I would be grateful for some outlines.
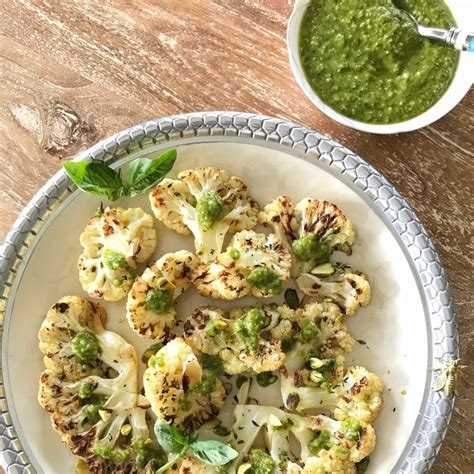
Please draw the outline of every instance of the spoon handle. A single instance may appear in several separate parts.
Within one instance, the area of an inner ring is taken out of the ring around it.
[[[449,44],[453,46],[457,49],[463,51],[474,52],[474,33],[468,33],[456,28],[451,28],[448,32],[447,37],[445,41]]]
[[[448,30],[417,25],[418,31],[421,35],[428,38],[442,41],[459,50],[462,51],[474,52],[474,34],[463,31],[457,28],[452,28]]]
[[[474,52],[474,35],[469,35],[468,37],[467,50],[469,52]]]

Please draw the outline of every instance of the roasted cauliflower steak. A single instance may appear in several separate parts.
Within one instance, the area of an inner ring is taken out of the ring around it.
[[[156,234],[152,217],[140,208],[118,208],[108,207],[89,220],[79,239],[84,250],[78,260],[79,276],[82,287],[91,297],[102,298],[108,301],[118,301],[126,296],[131,287],[136,275],[136,265],[146,261],[154,251],[156,244]]]

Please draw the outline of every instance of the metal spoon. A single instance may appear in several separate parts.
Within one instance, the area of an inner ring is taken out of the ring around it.
[[[474,33],[468,33],[456,28],[450,28],[449,30],[422,26],[412,14],[401,7],[396,0],[392,1],[397,8],[410,18],[415,25],[419,34],[424,37],[442,41],[455,48],[461,51],[465,51],[474,52]]]

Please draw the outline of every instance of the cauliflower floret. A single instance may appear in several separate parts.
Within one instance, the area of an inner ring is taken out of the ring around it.
[[[340,420],[349,417],[354,417],[366,423],[370,423],[374,421],[378,415],[382,407],[383,401],[382,402],[383,382],[379,377],[365,368],[360,366],[352,367],[347,370],[343,380],[342,386],[339,390],[341,395],[334,413],[335,417]]]
[[[285,356],[281,348],[280,341],[272,338],[267,339],[261,334],[267,331],[276,308],[272,305],[259,308],[240,308],[232,310],[227,318],[221,308],[203,307],[197,308],[191,316],[187,318],[184,324],[183,338],[193,349],[202,353],[217,356],[222,360],[224,373],[237,374],[244,372],[251,372],[258,373],[276,370],[283,364]]]
[[[96,304],[77,296],[65,296],[50,308],[40,328],[39,335],[40,349],[44,356],[44,365],[59,376],[64,376],[70,381],[82,380],[83,376],[87,375],[89,381],[93,381],[109,388],[116,384],[120,384],[121,390],[137,392],[137,363],[135,349],[117,334],[104,329],[106,314],[102,307]],[[104,373],[107,378],[110,371],[116,374],[113,383],[106,379],[100,378]]]
[[[355,464],[369,455],[375,447],[375,434],[372,426],[351,418],[339,421],[323,416],[303,416],[289,413],[274,407],[251,405],[237,405],[234,410],[235,420],[230,439],[239,449],[239,455],[229,467],[229,473],[238,470],[253,469],[264,464],[268,466],[271,473],[271,467],[286,466],[287,472],[295,474],[302,472],[334,472],[355,472]],[[263,430],[266,450],[252,450],[259,433]],[[297,442],[290,444],[290,435]]]
[[[179,173],[178,180],[164,179],[150,194],[150,200],[153,211],[157,219],[161,221],[169,228],[183,234],[193,234],[195,239],[195,246],[198,256],[205,262],[209,262],[222,251],[224,240],[227,234],[254,228],[257,223],[257,215],[259,211],[258,203],[249,195],[247,185],[238,177],[229,177],[227,171],[210,167],[201,167]]]
[[[194,284],[201,295],[220,299],[231,300],[250,295],[257,297],[270,297],[280,294],[284,288],[283,282],[289,279],[291,266],[291,257],[289,252],[281,241],[273,234],[268,236],[250,231],[242,231],[235,235],[225,253],[219,254],[212,263],[199,266],[194,275]]]
[[[344,374],[344,369],[345,357],[341,355],[340,356],[329,358],[308,357],[304,368],[297,370],[293,378],[295,384],[310,387],[332,387],[342,382]]]
[[[282,397],[286,407],[297,411],[316,410],[320,412],[326,412],[333,413],[335,418],[339,420],[354,417],[362,423],[372,423],[376,418],[382,407],[383,382],[374,374],[361,367],[356,366],[347,369],[341,384],[331,387],[323,386],[319,387],[299,385],[295,376],[287,373],[282,373],[281,382]]]
[[[325,359],[335,358],[351,351],[354,345],[355,341],[348,331],[344,318],[338,306],[333,303],[327,301],[320,303],[310,303],[301,308],[294,310],[285,305],[277,307],[278,316],[276,323],[270,330],[271,337],[280,339],[287,354],[285,362],[285,372],[292,374],[303,367],[309,356]]]
[[[349,332],[344,318],[338,306],[333,303],[327,301],[320,303],[311,303],[295,310],[293,317],[287,309],[283,315],[288,319],[283,319],[270,331],[273,336],[273,331],[280,329],[285,321],[291,321],[291,330],[285,333],[279,332],[284,337],[283,344],[287,351],[284,365],[280,368],[282,397],[286,407],[295,410],[305,410],[311,408],[317,408],[334,410],[338,402],[339,395],[333,392],[338,385],[342,383],[344,376],[344,356],[353,349],[355,341]]]
[[[309,445],[309,452],[315,455],[319,454],[322,450],[336,451],[342,457],[348,457],[351,462],[355,463],[359,462],[370,454],[374,450],[376,441],[375,432],[373,428],[370,424],[364,423],[356,418],[352,417],[341,420],[335,420],[326,416],[319,415],[319,416],[310,417],[312,428],[316,431],[316,435]]]
[[[308,272],[317,265],[328,262],[330,254],[335,250],[339,250],[349,254],[355,241],[355,234],[352,225],[335,205],[325,201],[305,198],[294,207],[289,196],[280,196],[266,206],[259,214],[258,218],[260,223],[271,227],[276,235],[286,243],[293,253],[293,264],[292,273],[295,278],[302,274]]]
[[[144,381],[145,395],[150,402],[153,411],[159,419],[188,432],[198,429],[205,422],[216,417],[219,413],[226,399],[226,392],[220,380],[213,374],[204,372],[197,357],[182,338],[176,338],[169,342],[149,359],[149,366],[144,375]]]
[[[103,375],[103,368],[98,364],[84,362],[73,354],[71,343],[73,339],[72,331],[89,331],[94,333],[104,325],[107,317],[104,309],[99,305],[76,296],[67,296],[62,298],[50,308],[45,319],[42,323],[39,332],[39,348],[42,353],[45,367],[59,375],[64,375],[68,380],[75,381],[92,374]]]
[[[331,275],[326,277],[318,275],[306,273],[301,275],[297,280],[298,287],[307,295],[317,297],[321,299],[329,297],[342,307],[346,315],[350,316],[354,315],[361,306],[366,306],[370,303],[371,293],[370,286],[364,274],[358,273],[354,273],[350,267],[346,265],[339,264],[335,266],[335,272]]]
[[[273,309],[276,313],[276,317],[273,319],[269,329],[271,334],[276,340],[287,341],[297,333],[299,328],[298,323],[298,312],[292,309],[286,305],[277,306]]]
[[[282,195],[276,198],[268,204],[267,204],[263,210],[259,212],[258,219],[259,223],[271,227],[276,235],[291,248],[291,241],[298,238],[296,232],[298,228],[298,223],[295,217],[295,213],[291,199],[289,196]]]
[[[138,393],[137,359],[134,348],[119,335],[104,329],[106,314],[100,306],[76,296],[67,296],[51,307],[39,331],[40,346],[47,369],[41,374],[38,398],[40,405],[50,414],[52,425],[73,453],[86,459],[87,465],[92,472],[100,472],[106,468],[127,469],[152,468],[158,467],[162,452],[149,441],[149,432],[145,417],[148,402]],[[148,444],[145,450],[149,454],[144,455],[144,444]]]
[[[301,320],[306,321],[313,321],[319,328],[319,334],[317,344],[317,354],[323,357],[334,357],[351,352],[355,344],[355,340],[349,332],[344,318],[338,306],[332,302],[324,301],[321,303],[310,303],[301,308]]]
[[[132,329],[142,336],[167,341],[172,337],[176,323],[175,319],[176,313],[173,302],[191,285],[191,274],[198,264],[198,260],[192,253],[183,250],[173,253],[165,254],[151,267],[146,269],[142,276],[136,279],[128,296],[127,303],[127,319]]]
[[[91,218],[80,238],[83,251],[78,261],[79,277],[83,289],[92,297],[103,298],[108,301],[117,301],[126,296],[134,280],[136,271],[136,264],[146,261],[154,251],[156,244],[156,232],[153,226],[153,218],[140,208],[134,208],[128,209],[107,207],[100,215],[96,215]]]
[[[309,198],[305,198],[296,205],[295,210],[295,218],[298,225],[298,232],[299,237],[311,233],[315,234],[319,240],[327,244],[331,250],[338,250],[350,254],[352,246],[355,242],[355,232],[351,223],[339,209],[335,205],[323,200],[316,200]]]
[[[355,464],[346,456],[340,454],[332,450],[321,450],[318,456],[308,458],[302,471],[303,474],[356,474],[357,470]]]

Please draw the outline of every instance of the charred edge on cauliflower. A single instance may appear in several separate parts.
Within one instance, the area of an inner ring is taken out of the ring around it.
[[[332,387],[323,386],[297,386],[291,377],[282,375],[282,395],[286,406],[291,409],[299,411],[314,410],[333,413],[336,419],[341,420],[352,417],[363,423],[370,423],[375,420],[382,406],[383,383],[377,376],[363,367],[350,367],[346,372],[341,383]]]

